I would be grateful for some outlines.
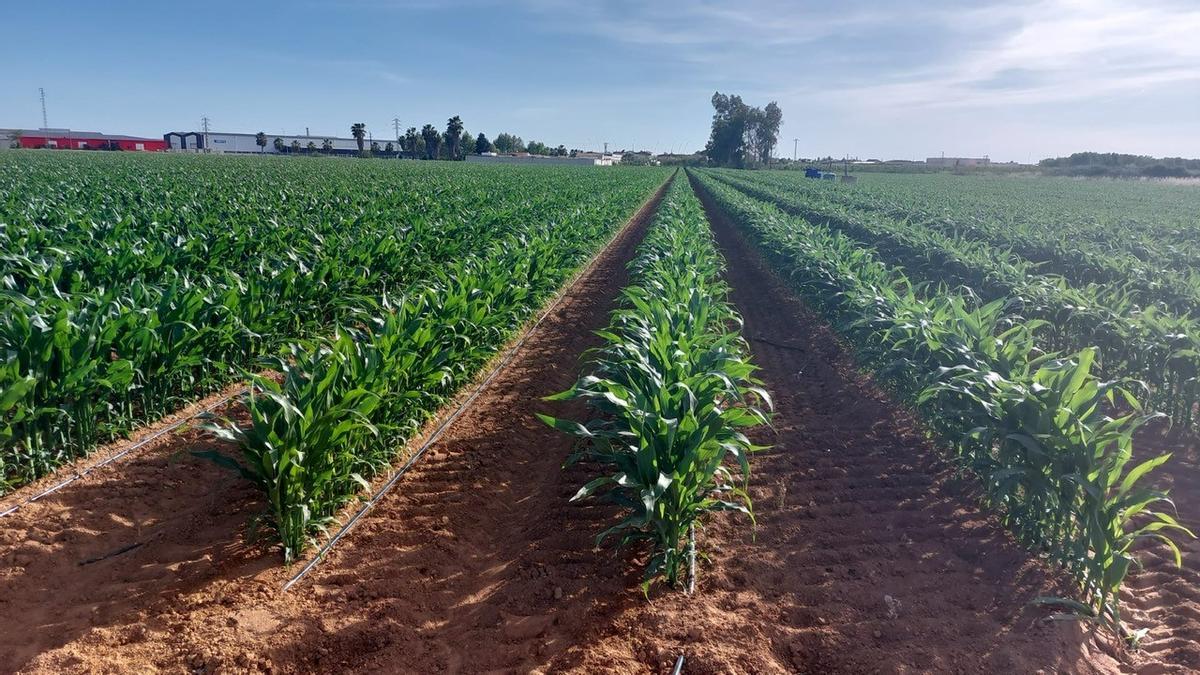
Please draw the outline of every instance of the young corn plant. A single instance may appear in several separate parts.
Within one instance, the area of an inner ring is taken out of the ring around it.
[[[686,572],[688,531],[707,513],[730,510],[747,515],[753,524],[752,504],[746,489],[750,474],[750,454],[757,449],[741,430],[767,423],[770,397],[753,376],[755,368],[747,359],[747,347],[739,334],[740,320],[726,300],[728,289],[720,278],[721,264],[703,213],[686,183],[679,181],[667,195],[631,267],[633,282],[622,294],[622,307],[614,312],[609,328],[600,333],[605,343],[590,354],[590,371],[570,389],[547,400],[579,399],[588,402],[593,418],[583,423],[539,414],[543,422],[580,439],[567,465],[583,461],[603,467],[605,472],[583,486],[571,501],[599,494],[621,506],[627,512],[619,522],[597,535],[597,544],[615,536],[620,546],[648,541],[652,550],[643,575],[643,593],[658,579],[675,588]]]

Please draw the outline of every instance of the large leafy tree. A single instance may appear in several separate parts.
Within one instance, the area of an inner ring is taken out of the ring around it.
[[[260,152],[265,152],[265,148],[267,144],[267,135],[261,131],[256,134],[255,140],[256,144],[260,147]]]
[[[474,149],[474,137],[469,132],[464,131],[460,138],[460,155],[459,159],[465,159],[466,155],[471,154]]]
[[[456,115],[448,119],[446,130],[446,141],[449,147],[449,154],[451,159],[456,159],[460,158],[460,152],[462,148],[461,140],[464,129],[463,123],[460,117]]]
[[[364,149],[364,141],[366,134],[366,128],[364,123],[359,122],[351,125],[351,135],[355,139],[360,155]]]
[[[769,164],[771,157],[778,142],[779,129],[783,118],[782,110],[776,101],[771,101],[765,108],[758,134],[760,145],[760,161],[764,164]]]
[[[485,134],[480,132],[475,140],[475,154],[482,154],[487,152],[491,152],[493,148],[491,143]]]
[[[718,166],[743,167],[745,163],[745,135],[749,108],[738,95],[726,95],[716,92],[711,99],[714,111],[710,136],[705,152],[710,162]]]
[[[502,153],[521,152],[525,151],[525,145],[522,139],[518,136],[502,132],[497,135],[494,143],[496,151]]]
[[[782,121],[782,110],[776,102],[769,103],[765,109],[749,106],[738,95],[726,95],[716,92],[712,98],[714,112],[710,138],[704,151],[710,163],[720,166],[743,168],[748,164],[768,164],[778,140],[779,128]]]
[[[421,137],[425,144],[425,159],[437,159],[441,144],[441,134],[432,124],[425,124],[421,131]]]

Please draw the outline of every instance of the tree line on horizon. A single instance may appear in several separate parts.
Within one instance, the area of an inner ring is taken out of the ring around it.
[[[447,120],[445,131],[441,131],[431,123],[419,128],[410,126],[399,139],[383,142],[372,140],[367,146],[367,127],[361,122],[351,124],[350,133],[357,143],[359,156],[398,156],[415,159],[436,160],[463,160],[468,154],[499,153],[528,153],[533,155],[573,157],[581,150],[575,149],[568,150],[563,144],[553,147],[539,141],[526,142],[519,136],[502,131],[493,142],[482,132],[474,136],[466,131],[460,116],[455,115]],[[325,139],[319,147],[312,140],[303,147],[296,139],[289,145],[277,136],[272,142],[264,131],[256,133],[256,142],[262,152],[270,142],[277,152],[287,154],[311,154],[332,152],[333,147],[331,139]]]
[[[1048,158],[1039,161],[1038,166],[1045,174],[1090,177],[1135,177],[1158,178],[1182,178],[1200,175],[1200,159],[1187,159],[1179,157],[1158,158],[1150,156],[1115,153],[1078,152],[1065,157]]]

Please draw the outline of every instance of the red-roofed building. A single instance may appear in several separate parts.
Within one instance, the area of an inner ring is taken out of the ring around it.
[[[155,139],[123,135],[117,135],[86,131],[76,131],[68,129],[2,129],[0,135],[14,141],[22,148],[44,148],[75,149],[141,151],[165,151],[169,149],[168,143],[162,138]]]

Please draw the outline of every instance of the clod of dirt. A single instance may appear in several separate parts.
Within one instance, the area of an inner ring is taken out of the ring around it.
[[[887,608],[887,615],[889,619],[894,620],[898,618],[898,615],[901,608],[901,602],[889,595],[884,595],[883,597],[884,603]]]

